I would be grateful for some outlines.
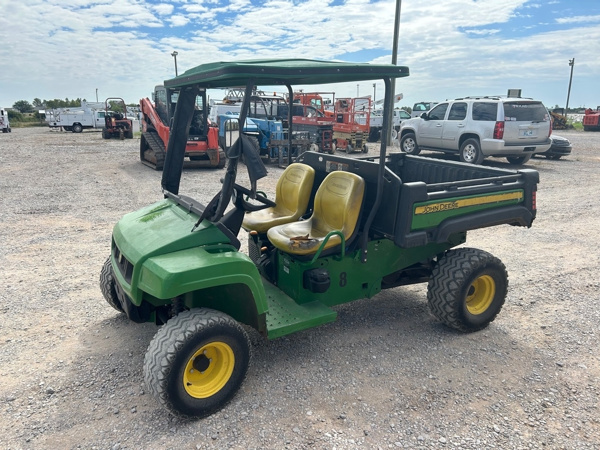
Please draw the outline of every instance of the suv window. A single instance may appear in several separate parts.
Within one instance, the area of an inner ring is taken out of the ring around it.
[[[427,111],[429,108],[429,103],[415,103],[413,107],[413,111],[417,111],[422,112]]]
[[[547,111],[541,102],[504,102],[504,109],[505,121],[524,121],[541,122],[547,120]]]
[[[489,102],[474,102],[473,105],[472,116],[474,121],[496,121],[497,117],[497,103]]]
[[[464,120],[466,116],[467,110],[467,103],[459,102],[452,104],[448,117],[448,120]]]
[[[430,120],[443,120],[445,116],[448,105],[447,103],[443,103],[438,105],[429,112],[428,115]]]

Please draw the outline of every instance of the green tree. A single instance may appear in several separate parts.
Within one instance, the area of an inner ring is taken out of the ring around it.
[[[39,110],[40,109],[44,107],[44,105],[41,99],[37,98],[34,98],[32,103],[33,107]]]
[[[400,107],[402,108],[400,109],[404,110],[410,114],[411,112],[412,114],[412,108],[407,106]]]
[[[24,100],[20,100],[16,102],[15,102],[12,107],[18,111],[22,113],[27,113],[33,111],[33,107],[28,101]]]
[[[18,122],[24,121],[23,120],[23,116],[20,112],[12,110],[7,110],[9,121]]]

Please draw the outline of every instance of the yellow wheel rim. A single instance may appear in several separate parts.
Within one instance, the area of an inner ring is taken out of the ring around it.
[[[195,398],[208,398],[220,391],[225,385],[231,377],[234,367],[235,359],[233,351],[228,344],[221,342],[212,342],[198,349],[188,361],[183,377],[184,388],[189,395]]]
[[[496,289],[494,279],[488,275],[483,275],[473,281],[469,288],[466,300],[466,306],[469,313],[475,315],[483,314],[490,306],[494,298]]]

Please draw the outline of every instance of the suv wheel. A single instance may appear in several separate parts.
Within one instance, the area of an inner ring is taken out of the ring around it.
[[[524,164],[530,160],[532,155],[530,153],[529,155],[521,156],[510,156],[506,157],[509,163],[515,165],[520,165]]]
[[[482,164],[484,157],[481,151],[479,142],[475,139],[471,138],[464,141],[460,148],[459,156],[461,161],[466,163],[475,164]]]
[[[416,142],[416,138],[414,133],[410,132],[405,134],[401,139],[400,143],[400,147],[402,151],[408,154],[414,155],[418,155],[420,153],[420,149]]]

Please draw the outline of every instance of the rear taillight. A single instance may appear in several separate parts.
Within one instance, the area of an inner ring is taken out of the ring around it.
[[[535,211],[537,210],[536,199],[537,201],[537,195],[536,191],[533,191],[532,194],[532,210]]]
[[[548,136],[549,138],[552,133],[553,129],[553,127],[552,126],[553,122],[554,121],[550,120],[549,132]]]
[[[495,124],[493,136],[494,139],[501,139],[503,138],[504,128],[504,121],[497,121]]]

